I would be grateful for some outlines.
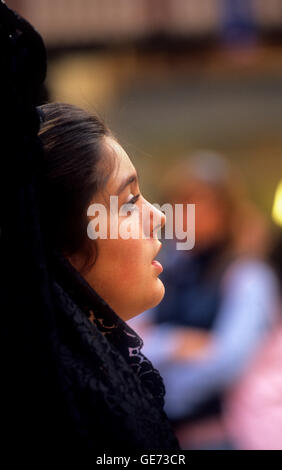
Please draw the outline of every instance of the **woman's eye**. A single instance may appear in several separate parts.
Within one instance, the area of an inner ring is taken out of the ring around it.
[[[139,198],[140,194],[138,194],[134,196],[131,194],[129,195],[132,196],[128,201],[127,203],[130,204],[135,204]]]
[[[133,206],[135,205],[140,196],[140,194],[135,195],[130,194],[129,197],[128,201],[121,207],[121,214],[126,216],[131,215],[131,214],[137,207]]]

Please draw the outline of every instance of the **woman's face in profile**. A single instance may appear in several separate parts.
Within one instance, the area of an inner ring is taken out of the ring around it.
[[[106,238],[99,238],[90,241],[97,247],[97,257],[95,263],[87,273],[83,275],[87,281],[123,320],[127,320],[158,304],[164,296],[164,287],[158,276],[162,270],[160,265],[154,261],[161,247],[160,243],[157,237],[156,228],[165,225],[165,216],[142,196],[140,192],[136,171],[127,154],[113,138],[106,136],[102,145],[105,160],[114,158],[116,162],[116,169],[110,177],[103,193],[96,194],[93,203],[102,204],[107,212]],[[117,231],[115,239],[110,236],[110,215],[116,215]],[[110,196],[117,196],[118,212],[113,213],[113,209],[110,205]],[[79,257],[71,257],[71,261],[76,268],[79,263]],[[97,213],[93,213],[93,217],[89,216],[89,221],[93,222]],[[127,203],[131,210],[127,211],[123,206]],[[138,234],[138,238],[130,237],[130,233]],[[129,239],[124,237],[124,232],[128,232]],[[148,215],[142,218],[142,210]],[[101,229],[97,224],[96,218],[96,229]]]

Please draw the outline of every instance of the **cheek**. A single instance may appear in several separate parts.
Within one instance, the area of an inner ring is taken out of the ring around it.
[[[139,240],[122,240],[120,243],[120,252],[125,255],[119,260],[117,256],[115,263],[115,287],[114,295],[117,299],[117,312],[119,310],[124,319],[128,319],[148,309],[156,306],[162,299],[164,295],[164,285],[158,277],[158,271],[157,273],[151,263],[153,258],[154,251],[152,249],[152,240]]]
[[[143,243],[148,241],[147,240],[137,239],[138,240],[132,239],[126,240],[120,239],[115,241],[110,239],[109,243],[110,247],[108,253],[111,257],[115,271],[115,276],[119,276],[118,278],[120,283],[125,283],[131,280],[131,282],[141,280],[145,273],[150,268],[148,250],[150,247]]]
[[[89,277],[90,283],[118,314],[124,319],[128,319],[158,304],[161,300],[164,294],[164,286],[158,277],[158,273],[151,263],[156,251],[156,239],[124,239],[113,239],[97,240],[97,246],[98,254],[96,263]]]
[[[150,250],[152,250],[150,240],[146,240],[142,238],[142,226],[140,214],[136,212],[129,219],[120,218],[119,223],[119,229],[121,234],[121,224],[126,223],[125,227],[128,227],[130,231],[141,238],[131,238],[126,239],[120,238],[117,240],[108,240],[112,244],[111,249],[115,254],[115,266],[121,277],[120,281],[122,282],[128,279],[135,279],[141,276],[145,268],[148,267],[148,263],[150,256]]]
[[[99,278],[101,282],[101,288],[111,305],[110,298],[121,302],[125,299],[129,304],[146,302],[147,297],[159,297],[159,291],[163,286],[157,275],[151,263],[154,253],[152,244],[152,240],[136,239],[132,239],[126,240],[120,239],[118,240],[105,240],[101,252],[99,263]],[[108,267],[105,272],[103,266]],[[146,310],[140,308],[140,312]]]

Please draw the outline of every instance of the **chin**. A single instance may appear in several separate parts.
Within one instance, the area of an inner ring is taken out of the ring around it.
[[[163,298],[165,293],[165,289],[163,284],[161,280],[157,279],[153,290],[149,299],[144,303],[144,296],[142,299],[142,304],[140,303],[138,307],[136,303],[132,306],[131,306],[130,310],[127,309],[123,311],[118,313],[121,318],[126,321],[142,313],[147,310],[157,306],[161,302]]]
[[[151,305],[148,307],[146,309],[152,308],[156,306],[161,302],[163,298],[165,293],[165,289],[164,285],[160,279],[158,277],[156,281],[156,286],[154,290],[153,296],[151,300]]]

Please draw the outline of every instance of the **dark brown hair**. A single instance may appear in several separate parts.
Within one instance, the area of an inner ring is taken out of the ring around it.
[[[104,188],[113,168],[114,164],[105,158],[101,150],[102,139],[106,136],[111,136],[111,133],[102,120],[95,115],[73,105],[61,103],[52,103],[38,107],[42,120],[39,136],[44,148],[43,181],[40,189],[41,201],[40,209],[44,233],[49,244],[66,256],[70,256],[79,251],[85,254],[85,264],[83,270],[89,265],[89,261],[97,256],[95,245],[87,236],[87,209],[94,195],[100,190]]]

